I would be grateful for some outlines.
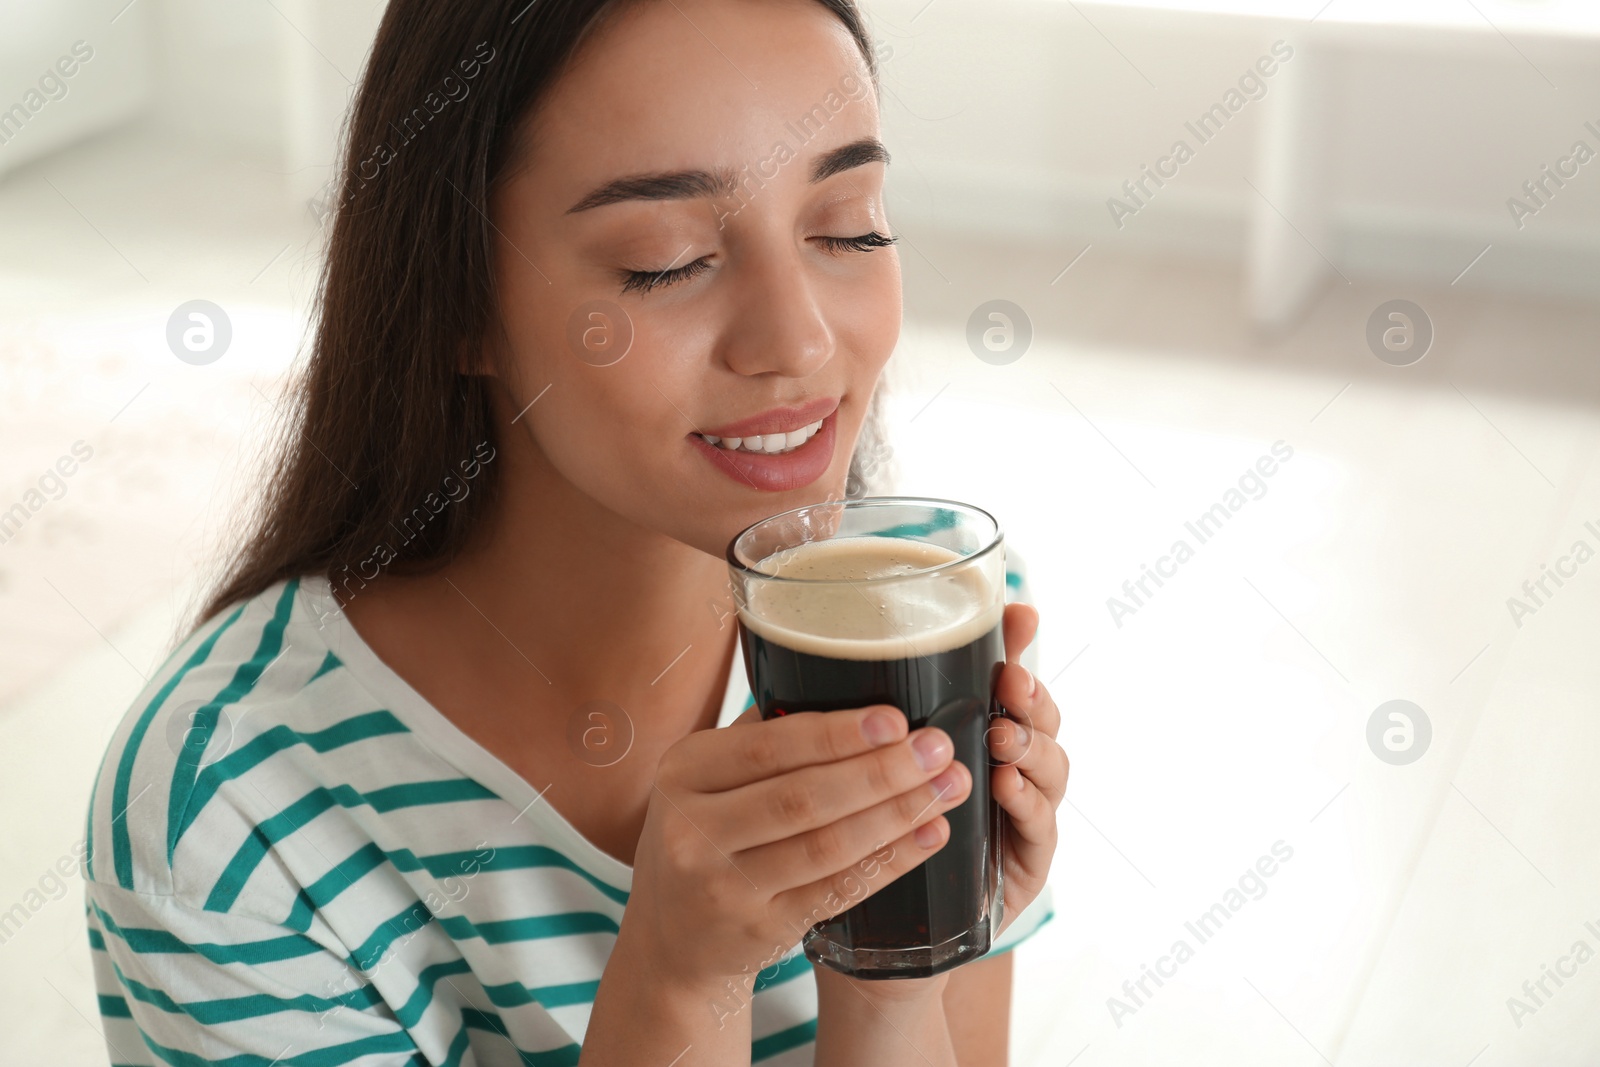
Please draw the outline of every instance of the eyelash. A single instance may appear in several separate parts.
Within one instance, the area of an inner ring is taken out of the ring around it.
[[[659,271],[627,271],[623,273],[624,281],[621,292],[637,291],[644,293],[661,286],[669,286],[696,276],[711,266],[703,257],[682,267]],[[887,235],[873,231],[865,234],[849,237],[822,237],[818,239],[832,252],[848,251],[865,252],[892,245],[899,239],[895,236]]]

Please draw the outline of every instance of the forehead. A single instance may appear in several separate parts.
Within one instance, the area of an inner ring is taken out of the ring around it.
[[[855,41],[837,17],[816,0],[647,0],[622,8],[590,38],[554,86],[539,111],[528,166],[551,191],[568,190],[575,196],[597,183],[624,173],[737,166],[770,156],[779,141],[801,159],[878,131],[877,105],[866,64]]]

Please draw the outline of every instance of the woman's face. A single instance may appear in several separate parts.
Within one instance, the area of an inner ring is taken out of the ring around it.
[[[501,325],[513,367],[511,414],[538,398],[509,430],[529,433],[554,473],[607,510],[716,556],[739,529],[773,512],[839,496],[876,381],[898,338],[902,311],[900,275],[883,204],[885,168],[876,102],[864,59],[841,22],[813,0],[651,0],[622,10],[593,37],[562,76],[534,120],[529,152],[492,201]]]

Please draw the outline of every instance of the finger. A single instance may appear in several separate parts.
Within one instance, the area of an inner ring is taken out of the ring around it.
[[[1061,719],[1057,705],[1046,687],[1020,663],[1007,663],[1003,667],[996,685],[996,700],[1007,714],[1031,729],[1053,737],[1058,735]]]
[[[1070,767],[1068,758],[1055,739],[1047,735],[1031,732],[1023,734],[1024,727],[1010,720],[996,719],[987,734],[994,775],[998,777],[1000,770],[1014,770],[1019,772],[1041,791],[1054,809],[1063,799]]]
[[[1012,885],[1036,895],[1047,878],[1057,847],[1058,831],[1054,805],[1015,768],[997,768],[992,779],[992,793],[1010,819],[1005,831],[1005,876],[1008,900]]]
[[[991,795],[1012,819],[1007,838],[1019,862],[1029,871],[1047,868],[1054,850],[1057,804],[1015,766],[994,768],[991,779]]]
[[[898,839],[958,806],[971,795],[972,773],[961,761],[954,761],[930,780],[867,809],[797,835],[736,854],[737,865],[761,886],[788,889],[806,885],[828,875],[843,872],[882,841]]]
[[[1038,611],[1029,604],[1013,603],[1004,606],[1002,627],[1007,662],[1017,663],[1022,653],[1032,641],[1036,633],[1039,619]]]
[[[747,723],[752,723],[761,721],[759,709],[755,704],[751,704],[747,709],[727,725],[732,726]]]
[[[694,731],[669,750],[670,760],[663,758],[663,772],[696,792],[722,792],[767,779],[803,767],[851,758],[879,746],[863,730],[875,712],[885,715],[887,745],[905,738],[909,728],[903,713],[885,704],[830,712],[796,712],[766,720],[756,719],[731,723],[724,729]]]
[[[801,935],[812,925],[839,914],[875,893],[924,861],[948,842],[949,830],[948,820],[940,814],[918,828],[870,852],[849,867],[778,895],[774,900],[774,907],[782,914],[790,916],[791,928]],[[917,835],[925,831],[932,839],[925,845],[917,840]]]
[[[805,767],[725,792],[728,811],[743,813],[737,824],[728,826],[721,841],[724,848],[740,851],[795,837],[808,831],[823,830],[851,816],[898,797],[928,782],[954,760],[954,744],[948,732],[936,727],[923,727],[898,742],[848,759]],[[837,857],[840,865],[848,862],[872,842],[863,842],[860,848]],[[896,827],[882,839],[892,839],[909,827]]]

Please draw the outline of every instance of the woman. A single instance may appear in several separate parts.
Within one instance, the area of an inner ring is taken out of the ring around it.
[[[885,216],[873,53],[851,0],[391,1],[356,98],[310,363],[262,510],[191,632],[125,717],[102,765],[90,811],[89,927],[108,1045],[115,1063],[1004,1064],[1012,946],[1049,915],[1046,882],[1067,770],[1054,703],[1017,660],[1037,626],[1032,608],[1009,605],[1000,700],[1035,731],[993,730],[993,790],[1009,816],[1005,920],[990,956],[929,979],[865,982],[809,965],[789,924],[815,910],[859,859],[885,853],[883,885],[940,847],[972,781],[943,736],[883,707],[761,721],[745,697],[721,551],[737,530],[776,511],[856,491],[872,460],[871,400],[901,323],[900,276]]]

